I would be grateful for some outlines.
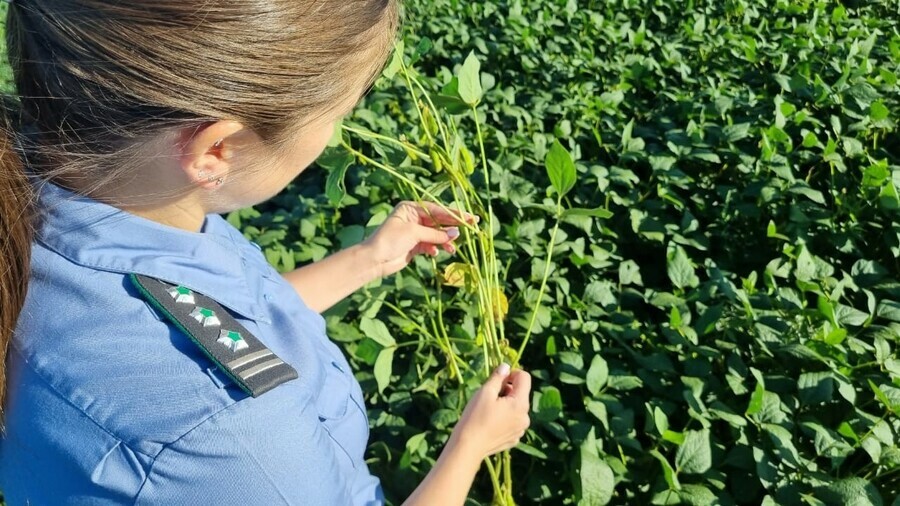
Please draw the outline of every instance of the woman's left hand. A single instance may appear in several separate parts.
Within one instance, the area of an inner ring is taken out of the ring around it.
[[[456,250],[453,242],[460,234],[459,227],[461,220],[443,208],[433,203],[405,201],[396,206],[391,214],[372,236],[365,240],[363,244],[376,266],[376,271],[381,277],[391,275],[405,268],[417,254],[425,254],[436,256],[440,248],[453,255]],[[462,212],[462,216],[468,224],[478,223],[478,217]]]

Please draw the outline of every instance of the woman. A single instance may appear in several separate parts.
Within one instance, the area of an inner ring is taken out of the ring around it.
[[[378,73],[394,38],[398,6],[391,0],[242,0],[191,2],[183,0],[14,0],[8,9],[7,38],[20,102],[7,108],[0,164],[3,277],[0,281],[0,345],[6,350],[4,436],[0,441],[0,486],[9,504],[380,504],[384,496],[363,460],[368,430],[362,394],[341,351],[326,338],[320,313],[370,280],[401,270],[416,255],[452,251],[458,218],[408,203],[400,204],[383,226],[364,243],[282,277],[269,266],[259,251],[218,215],[266,200],[282,189],[322,152],[337,120],[349,111]],[[470,402],[434,468],[406,503],[411,504],[463,504],[482,458],[515,445],[528,426],[529,375],[500,366]]]

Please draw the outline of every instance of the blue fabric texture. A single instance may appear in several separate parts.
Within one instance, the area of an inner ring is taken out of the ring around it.
[[[323,317],[308,308],[289,284],[266,261],[261,251],[218,215],[207,215],[201,233],[192,233],[155,223],[48,183],[39,192],[40,219],[34,247],[28,295],[8,357],[9,385],[5,434],[0,440],[0,486],[10,506],[79,504],[364,505],[384,503],[379,481],[369,473],[364,458],[369,429],[362,393],[341,350],[326,337]],[[300,376],[255,399],[242,392],[201,350],[143,300],[126,276],[133,272],[180,284],[215,299],[268,347],[297,370]]]

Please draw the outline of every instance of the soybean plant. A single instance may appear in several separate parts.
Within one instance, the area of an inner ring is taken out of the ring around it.
[[[494,208],[495,203],[491,168],[485,148],[485,130],[479,110],[484,93],[478,59],[471,53],[455,76],[438,92],[431,91],[432,83],[404,59],[404,50],[400,44],[384,74],[385,79],[399,79],[404,83],[415,110],[418,126],[410,134],[395,138],[343,123],[331,144],[343,148],[351,157],[333,167],[327,187],[332,200],[341,200],[345,172],[352,161],[379,169],[391,175],[413,200],[422,204],[433,203],[459,219],[461,235],[456,260],[441,269],[433,259],[434,279],[434,297],[425,290],[426,301],[429,306],[427,327],[414,322],[398,307],[391,306],[401,317],[409,319],[426,338],[438,346],[445,357],[449,377],[464,386],[469,379],[483,380],[503,361],[518,366],[530,340],[547,284],[553,257],[553,248],[562,218],[567,214],[585,214],[605,218],[607,211],[600,209],[565,209],[565,196],[576,184],[576,167],[569,152],[557,141],[550,148],[546,161],[547,172],[551,182],[555,205],[542,207],[555,218],[536,302],[531,309],[525,333],[513,343],[507,335],[506,321],[509,310],[505,272],[495,249],[495,235],[500,227]],[[445,315],[454,308],[445,303],[445,290],[458,290],[477,307],[475,346],[481,349],[482,359],[475,368],[459,354],[455,345],[459,338],[450,336]],[[505,452],[484,462],[494,490],[494,505],[514,505],[510,452]],[[376,159],[354,145],[354,140],[371,145],[375,152],[400,151],[411,161],[430,167],[430,178],[418,178],[416,172],[385,159]],[[470,224],[463,218],[468,214],[484,218]],[[474,137],[474,148],[467,147],[467,134]],[[470,126],[475,132],[464,132],[463,125]]]

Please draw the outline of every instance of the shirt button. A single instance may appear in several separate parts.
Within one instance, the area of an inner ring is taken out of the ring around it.
[[[271,302],[273,300],[273,296],[271,294],[267,293],[263,296],[267,302]]]

